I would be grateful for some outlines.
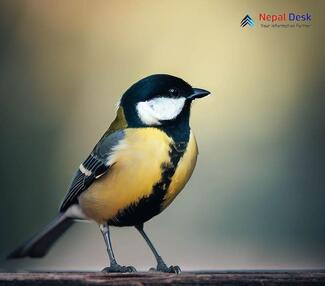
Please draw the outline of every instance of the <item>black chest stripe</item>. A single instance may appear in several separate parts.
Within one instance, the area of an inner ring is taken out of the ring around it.
[[[115,218],[108,221],[109,224],[119,226],[130,226],[140,224],[150,219],[154,216],[160,213],[161,207],[162,202],[171,182],[171,180],[176,170],[177,166],[185,151],[187,146],[187,142],[181,142],[174,144],[170,144],[170,152],[169,150],[170,162],[168,163],[162,163],[161,168],[162,173],[160,181],[153,185],[152,194],[148,197],[144,197],[140,199],[137,203],[133,203],[123,210],[119,212]]]

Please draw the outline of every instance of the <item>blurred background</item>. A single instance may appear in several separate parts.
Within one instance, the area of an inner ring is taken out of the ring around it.
[[[121,1],[0,1],[0,115],[1,149],[0,172],[1,185],[0,216],[0,269],[65,270],[99,270],[107,265],[107,256],[100,232],[95,224],[83,223],[77,224],[59,240],[46,258],[6,262],[4,258],[7,253],[54,217],[75,170],[88,154],[115,116],[115,104],[126,89],[134,82],[145,76],[156,73],[167,73],[182,77],[191,84],[211,91],[213,95],[193,105],[191,123],[200,148],[197,168],[185,189],[167,210],[147,223],[146,229],[167,262],[185,269],[260,269],[321,268],[325,266],[325,180],[324,43],[324,1],[180,1],[125,0]],[[114,228],[112,235],[116,255],[121,263],[145,270],[155,264],[153,256],[134,228]],[[261,29],[257,18],[260,12],[273,13],[295,12],[312,14],[312,26],[308,28],[280,29]],[[240,28],[240,21],[248,13],[257,22],[254,28]]]

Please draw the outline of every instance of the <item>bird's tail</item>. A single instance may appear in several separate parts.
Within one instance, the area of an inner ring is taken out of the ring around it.
[[[75,222],[73,218],[67,216],[63,213],[61,213],[56,217],[47,225],[39,232],[30,239],[22,244],[8,255],[6,259],[11,259],[27,257],[42,257],[48,252],[51,247],[64,232]]]

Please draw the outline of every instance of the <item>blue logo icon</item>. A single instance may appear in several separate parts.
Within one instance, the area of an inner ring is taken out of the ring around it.
[[[253,25],[255,24],[253,19],[248,15],[246,15],[242,20],[240,24],[241,27],[246,27],[244,26],[249,25],[251,27],[255,26]]]

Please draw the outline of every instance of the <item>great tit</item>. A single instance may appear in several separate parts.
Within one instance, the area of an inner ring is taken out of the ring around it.
[[[118,105],[116,117],[90,154],[80,166],[74,176],[70,187],[62,203],[58,216],[42,230],[11,253],[8,258],[37,257],[43,257],[58,238],[77,220],[92,220],[98,224],[106,244],[110,265],[103,270],[107,272],[132,272],[137,270],[131,266],[122,266],[118,264],[114,255],[110,238],[109,226],[134,226],[141,234],[152,251],[157,261],[156,271],[179,273],[181,269],[177,266],[167,266],[144,231],[144,223],[164,210],[184,187],[191,176],[197,160],[198,150],[195,138],[190,128],[189,122],[191,105],[193,100],[207,96],[210,92],[203,89],[194,88],[182,79],[166,74],[158,74],[149,76],[133,84],[123,95]]]

